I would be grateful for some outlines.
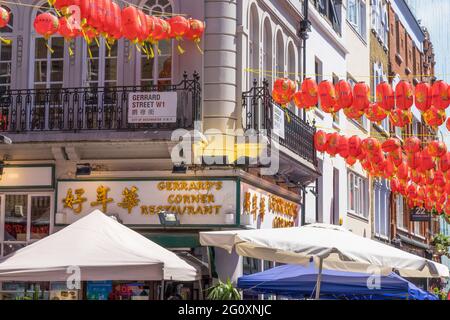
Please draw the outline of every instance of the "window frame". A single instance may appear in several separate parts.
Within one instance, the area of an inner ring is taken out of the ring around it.
[[[1,201],[0,209],[0,257],[3,257],[4,253],[4,246],[10,244],[27,246],[40,240],[41,239],[31,239],[31,207],[32,203],[31,198],[34,197],[49,197],[50,210],[49,221],[49,235],[53,234],[55,206],[54,196],[54,192],[42,192],[20,191],[15,192],[8,192],[0,193],[0,203]],[[27,231],[26,240],[24,241],[5,240],[6,206],[6,197],[11,195],[27,195]]]
[[[16,74],[13,70],[16,70],[16,58],[15,60],[16,55],[17,41],[16,42],[17,34],[17,28],[15,28],[17,17],[14,9],[6,5],[2,5],[3,8],[9,12],[11,17],[10,21],[6,27],[2,28],[2,30],[8,27],[11,28],[11,31],[3,31],[1,32],[4,37],[11,40],[12,42],[11,44],[7,45],[0,41],[0,55],[4,46],[11,47],[11,59],[6,61],[1,60],[1,54],[0,57],[0,63],[9,63],[9,75],[6,75],[5,78],[9,76],[9,83],[4,83],[6,84],[1,83],[0,88],[6,87],[5,91],[10,90],[15,88]]]
[[[374,190],[373,195],[375,199],[374,204],[375,204],[374,213],[374,225],[375,235],[379,238],[387,240],[390,238],[390,219],[391,221],[390,212],[390,197],[389,182],[385,179],[374,182]],[[384,230],[382,230],[382,222],[384,219]],[[378,201],[376,200],[378,197]]]
[[[347,204],[347,212],[351,214],[361,218],[365,220],[369,220],[369,213],[368,198],[369,200],[368,183],[369,183],[368,179],[357,173],[351,170],[348,170],[347,175],[347,187],[348,191]]]
[[[171,66],[171,75],[170,79],[166,78],[160,79],[158,74],[159,66],[159,57],[157,47],[153,45],[154,57],[149,59],[153,61],[153,79],[142,79],[142,59],[146,59],[146,55],[138,50],[133,49],[131,43],[128,44],[130,48],[129,50],[135,50],[136,72],[136,79],[137,85],[141,86],[143,81],[148,81],[152,80],[152,85],[158,85],[159,81],[169,81],[172,85],[175,81],[175,72],[176,68],[175,63],[175,47],[176,49],[175,41],[170,40],[170,44]],[[154,0],[144,0],[139,3],[138,7],[146,13],[153,12],[155,7],[160,7],[159,3],[148,7],[147,3]],[[170,14],[171,13],[177,12],[174,1],[168,0],[168,5],[171,10]]]

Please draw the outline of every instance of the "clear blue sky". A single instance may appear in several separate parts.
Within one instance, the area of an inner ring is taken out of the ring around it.
[[[450,0],[406,0],[418,20],[421,20],[421,24],[426,27],[430,33],[431,39],[434,47],[436,59],[436,67],[435,71],[436,77],[450,83],[450,60],[449,56],[450,50],[450,30],[449,26],[450,18]],[[450,147],[450,135],[445,126],[442,126],[441,132],[445,139],[448,147]]]

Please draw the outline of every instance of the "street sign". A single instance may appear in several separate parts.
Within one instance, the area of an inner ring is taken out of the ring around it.
[[[410,221],[419,222],[427,222],[431,221],[431,214],[428,212],[427,212],[425,208],[415,208],[411,210],[410,215]]]
[[[175,123],[177,120],[177,92],[135,92],[129,93],[128,110],[128,123]]]

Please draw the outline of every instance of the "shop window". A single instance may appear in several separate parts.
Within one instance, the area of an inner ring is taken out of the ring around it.
[[[247,257],[243,257],[243,275],[250,275],[256,273],[261,272],[262,266],[261,260],[256,259]],[[254,294],[248,291],[249,290],[244,290],[243,293],[243,299],[246,300],[258,300],[258,294]]]
[[[6,44],[0,41],[0,95],[2,95],[5,91],[9,90],[11,85],[11,81],[13,57],[13,47],[15,43],[14,38],[14,27],[13,29],[14,18],[13,14],[8,7],[3,6],[10,14],[10,20],[8,24],[4,27],[0,29],[0,33],[4,37],[13,41],[11,44]]]
[[[368,218],[368,183],[367,179],[349,170],[348,175],[348,212],[362,217],[364,218]]]
[[[406,229],[405,217],[404,210],[404,199],[402,196],[398,195],[395,202],[396,202],[396,212],[397,228],[402,229]]]
[[[172,42],[163,40],[159,42],[159,44],[153,46],[154,58],[150,58],[144,53],[139,53],[140,57],[140,77],[142,86],[161,85],[169,85],[172,83],[173,71],[173,49]],[[143,11],[148,14],[165,17],[171,15],[173,11],[173,6],[169,0],[149,0],[142,3]]]
[[[35,241],[42,239],[50,234],[50,222],[52,207],[52,197],[48,195],[18,194],[7,194],[0,197],[1,201],[5,201],[4,211],[2,215],[4,223],[1,227],[3,228],[3,238],[1,242],[1,252],[2,256],[8,255]]]
[[[373,193],[375,208],[375,233],[377,237],[388,239],[389,237],[390,216],[389,211],[389,199],[390,195],[388,187],[388,181],[383,179],[383,180],[374,182],[374,195]]]

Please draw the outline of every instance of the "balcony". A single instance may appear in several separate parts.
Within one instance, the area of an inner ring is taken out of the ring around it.
[[[264,81],[263,86],[257,86],[257,82],[255,81],[251,90],[243,93],[242,102],[246,120],[245,130],[251,129],[257,131],[264,131],[268,137],[272,137],[273,123],[273,111],[274,105],[281,107],[274,102],[270,93],[268,82]],[[279,144],[310,164],[317,169],[317,158],[314,143],[314,135],[317,129],[308,122],[303,120],[287,109],[283,109],[286,114],[284,124],[284,139],[279,138]]]
[[[201,88],[198,74],[194,73],[193,78],[189,80],[186,72],[181,82],[175,85],[161,84],[150,86],[115,87],[34,89],[12,90],[0,92],[0,131],[18,137],[26,135],[27,137],[42,136],[46,133],[65,133],[75,139],[84,133],[86,138],[98,137],[92,133],[108,132],[111,138],[111,132],[123,133],[132,132],[136,133],[153,131],[170,133],[170,131],[179,128],[190,129],[194,127],[194,122],[201,119]],[[128,123],[129,101],[129,95],[136,92],[177,92],[176,120],[172,122],[148,123]],[[29,141],[20,138],[18,140]]]

